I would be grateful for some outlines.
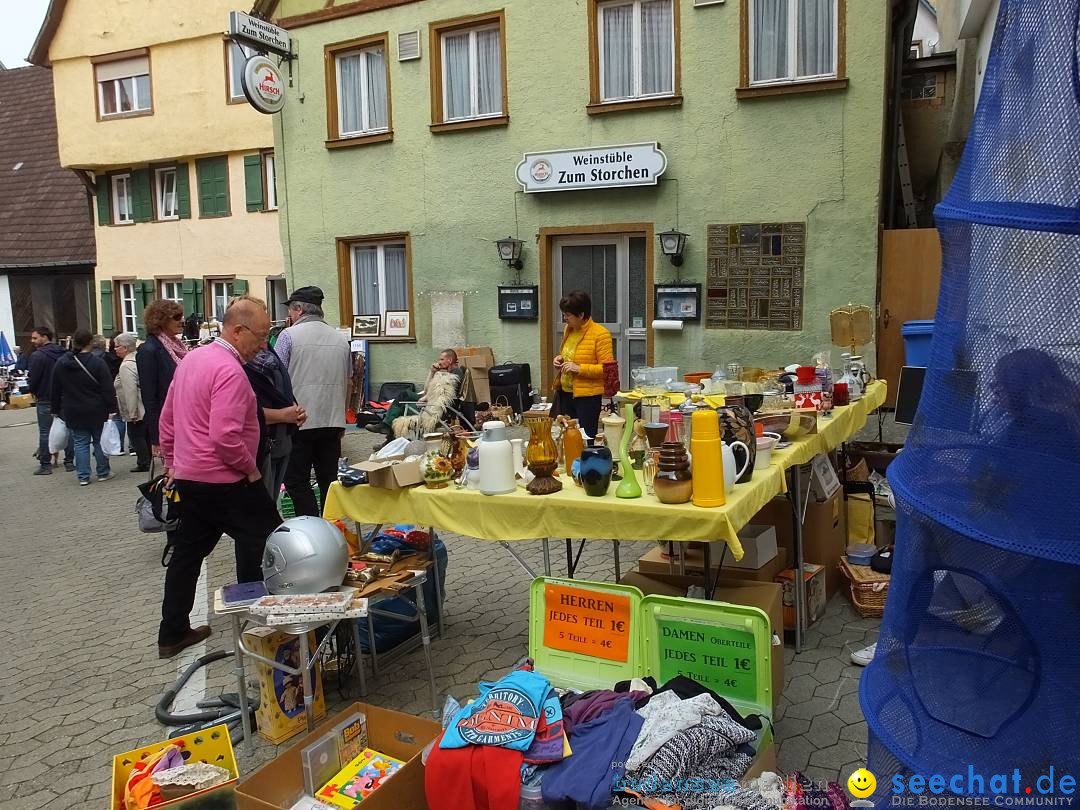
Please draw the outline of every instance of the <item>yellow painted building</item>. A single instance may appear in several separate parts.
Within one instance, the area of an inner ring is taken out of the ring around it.
[[[276,318],[282,317],[285,283],[279,235],[272,118],[255,111],[245,100],[239,78],[245,54],[222,36],[235,4],[224,0],[190,0],[177,4],[123,0],[52,0],[29,61],[52,68],[61,165],[80,171],[95,193],[99,330],[106,335],[121,331],[143,332],[141,311],[156,298],[171,298],[208,319],[221,316],[229,296],[246,292],[267,298]]]

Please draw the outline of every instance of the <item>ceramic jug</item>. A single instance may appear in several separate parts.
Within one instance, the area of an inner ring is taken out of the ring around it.
[[[507,438],[506,425],[500,421],[490,421],[483,424],[483,439],[479,448],[480,488],[485,495],[494,495],[512,493],[516,487],[512,446]]]
[[[740,442],[749,452],[749,461],[736,479],[736,483],[743,483],[750,480],[753,473],[756,450],[756,438],[753,415],[745,405],[742,396],[725,396],[725,405],[717,410],[723,440],[725,443]]]
[[[725,487],[725,493],[730,494],[734,489],[736,483],[749,463],[749,451],[746,445],[740,441],[735,441],[723,444],[722,451]],[[733,449],[736,445],[743,450],[743,467],[738,467]]]

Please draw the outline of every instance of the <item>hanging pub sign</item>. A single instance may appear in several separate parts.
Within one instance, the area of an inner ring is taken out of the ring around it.
[[[243,12],[232,11],[229,17],[229,34],[230,38],[252,47],[260,51],[268,51],[291,59],[291,42],[288,32],[284,29]]]
[[[277,113],[283,108],[285,100],[284,82],[280,72],[272,60],[266,56],[258,54],[246,60],[242,73],[242,88],[249,103],[258,111],[267,114]]]
[[[517,168],[516,175],[526,193],[534,193],[634,186],[655,185],[667,166],[667,157],[656,142],[527,153]]]

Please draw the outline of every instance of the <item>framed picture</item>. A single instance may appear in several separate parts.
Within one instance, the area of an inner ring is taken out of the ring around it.
[[[377,315],[359,315],[353,317],[352,335],[354,338],[367,337],[376,337],[380,335],[381,329],[381,316]]]
[[[385,314],[385,329],[384,334],[387,336],[399,336],[406,337],[410,335],[410,311],[387,311]]]
[[[537,286],[524,286],[520,287],[498,286],[498,318],[512,320],[517,319],[534,320],[538,318],[539,311]]]

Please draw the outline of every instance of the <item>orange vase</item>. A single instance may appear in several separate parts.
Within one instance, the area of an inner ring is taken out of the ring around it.
[[[568,475],[572,473],[573,464],[580,456],[584,447],[584,442],[576,420],[570,420],[564,431],[562,440],[564,463],[564,469]]]

